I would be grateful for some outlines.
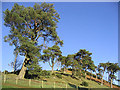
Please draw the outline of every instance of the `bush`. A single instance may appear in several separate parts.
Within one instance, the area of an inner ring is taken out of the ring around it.
[[[9,74],[9,73],[6,69],[4,72],[5,74]]]
[[[42,76],[50,76],[50,71],[43,70],[40,74]]]
[[[67,69],[70,71],[72,71],[72,69],[70,68]]]
[[[55,73],[52,73],[53,76],[55,76]]]
[[[57,77],[61,79],[62,79],[62,75],[60,74],[56,74]]]
[[[83,86],[88,86],[88,83],[84,81],[82,83]]]
[[[96,78],[96,76],[97,75],[93,74],[93,77]]]
[[[50,76],[45,76],[45,78],[50,78]]]
[[[15,70],[14,74],[18,75],[20,71],[20,69],[16,71]],[[28,72],[28,70],[25,71]]]

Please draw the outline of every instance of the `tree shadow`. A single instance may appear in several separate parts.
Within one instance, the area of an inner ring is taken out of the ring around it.
[[[60,73],[56,72],[56,74],[60,74],[65,76],[69,76],[73,78],[73,79],[80,80],[78,78],[72,75],[61,72],[63,73]]]
[[[78,80],[80,80],[76,77],[71,75],[72,78]]]
[[[72,76],[70,74],[62,73],[55,72],[57,73],[55,74],[59,74],[67,76]]]
[[[88,90],[88,88],[86,88],[80,87],[70,83],[67,84],[73,88],[76,88],[78,90]]]
[[[69,83],[67,84],[73,88],[77,88],[77,86],[73,84]]]
[[[78,90],[88,90],[88,88],[79,87],[78,85]]]

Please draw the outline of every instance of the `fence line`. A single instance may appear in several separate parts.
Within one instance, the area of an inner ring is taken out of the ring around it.
[[[15,84],[19,86],[28,87],[28,86],[31,87],[44,88],[66,88],[66,89],[67,90],[67,88],[74,88],[75,87],[69,87],[71,86],[68,87],[68,84],[67,82],[63,81],[59,82],[61,81],[53,81],[53,83],[49,81],[38,80],[28,79],[17,79],[15,76],[13,79],[12,75],[10,76],[6,76],[8,75],[4,74],[3,82],[5,83],[9,83],[14,85]]]

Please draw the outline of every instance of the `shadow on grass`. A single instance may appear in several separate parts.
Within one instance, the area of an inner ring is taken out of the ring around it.
[[[73,84],[69,83],[68,84],[69,86],[73,88],[77,88],[77,86]]]
[[[62,73],[55,72],[58,74],[64,75],[67,76],[72,76],[70,74]]]
[[[80,87],[70,83],[67,84],[73,88],[76,88],[78,90],[88,90],[88,88],[86,88]]]
[[[61,72],[63,73],[60,73],[56,72],[56,74],[60,74],[65,76],[69,76],[73,78],[74,79],[79,80],[79,79],[72,75]]]

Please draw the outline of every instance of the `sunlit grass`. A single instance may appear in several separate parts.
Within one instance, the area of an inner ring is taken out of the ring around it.
[[[62,75],[62,79],[60,79],[57,77],[53,75],[52,74],[49,78],[45,78],[43,79],[47,81],[43,81],[43,88],[55,88],[53,87],[58,88],[67,88],[65,87],[70,88],[76,88],[80,87],[83,88],[81,87],[86,88],[108,88],[108,87],[104,85],[102,87],[99,83],[89,80],[85,80],[82,76],[81,81],[79,78],[77,79],[72,78],[70,75],[72,74],[69,73],[65,73],[69,75],[68,76],[64,75]],[[31,79],[31,85],[29,85],[29,79],[26,79],[18,80],[16,85],[16,79],[14,79],[18,76],[17,75],[11,74],[6,74],[6,78],[7,78],[4,85],[4,81],[3,79],[4,77],[3,75],[2,78],[3,76],[2,80],[3,86],[1,87],[6,88],[11,88],[15,87],[13,88],[18,88],[17,86],[25,88],[42,88],[42,80],[37,80]],[[82,86],[82,82],[84,81],[88,82],[89,86],[85,87],[86,86]],[[5,86],[5,84],[9,84],[13,85],[14,86],[6,85]],[[57,72],[60,73],[62,72]]]

